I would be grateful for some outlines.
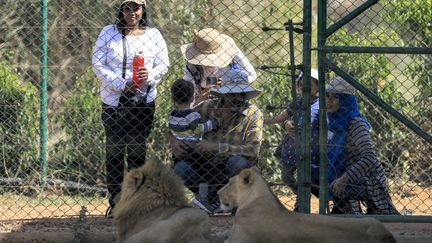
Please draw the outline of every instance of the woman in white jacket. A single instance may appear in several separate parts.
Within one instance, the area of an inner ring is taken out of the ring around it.
[[[111,216],[111,210],[114,206],[114,198],[120,192],[123,176],[125,155],[129,170],[145,163],[146,149],[146,140],[152,128],[155,109],[155,100],[157,93],[156,87],[168,70],[169,63],[167,47],[164,39],[158,29],[148,26],[146,18],[146,0],[124,0],[121,4],[116,23],[104,27],[98,37],[94,50],[92,63],[94,72],[101,81],[100,92],[103,104],[102,111],[102,120],[105,128],[106,142],[106,177],[108,190],[110,194],[109,202],[110,206],[106,215]],[[132,64],[134,55],[140,51],[144,54],[145,66],[139,70],[138,75],[142,85],[136,86],[132,80]]]

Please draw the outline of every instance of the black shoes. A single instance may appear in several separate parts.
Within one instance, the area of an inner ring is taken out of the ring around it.
[[[113,218],[113,214],[114,206],[109,206],[106,211],[105,213],[105,217],[108,218],[112,219]]]

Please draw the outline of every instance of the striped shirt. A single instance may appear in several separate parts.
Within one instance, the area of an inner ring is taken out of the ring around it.
[[[206,119],[208,120],[203,120],[200,113],[192,109],[188,109],[184,110],[173,110],[169,117],[169,126],[170,130],[174,137],[178,140],[195,143],[201,140],[204,134],[208,132],[216,129],[217,125],[217,120],[212,118]]]
[[[366,190],[368,194],[369,199],[366,203],[368,206],[373,208],[377,214],[399,214],[395,208],[388,191],[386,182],[385,171],[382,165],[378,160],[372,146],[369,129],[366,123],[361,118],[357,117],[350,121],[346,143],[347,141],[347,149],[346,147],[348,166],[346,172],[349,178],[349,182],[353,183],[362,177],[365,179],[367,186]]]
[[[234,155],[242,156],[252,161],[256,160],[258,157],[262,141],[263,121],[263,114],[257,106],[252,104],[242,112],[234,114],[228,119],[222,122],[221,126],[215,131],[204,134],[204,139],[205,139],[219,143],[219,150],[216,157],[212,159],[216,162],[221,162]],[[217,106],[218,100],[212,100],[201,103],[198,109],[200,110],[203,117],[221,117],[222,109]]]

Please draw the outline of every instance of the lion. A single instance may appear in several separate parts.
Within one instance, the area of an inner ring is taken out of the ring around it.
[[[188,204],[185,195],[185,188],[182,181],[174,172],[174,171],[155,161],[148,161],[145,165],[132,170],[126,174],[122,184],[122,191],[116,199],[117,203],[114,209],[113,214],[117,231],[118,242],[132,243],[137,242],[143,243],[144,242],[183,242],[202,243],[209,242],[210,231],[210,227],[208,215],[203,211],[199,209],[193,208]]]
[[[273,193],[270,188],[260,174],[256,167],[252,167],[241,171],[238,175],[232,177],[226,185],[218,191],[222,210],[227,211],[237,208],[233,226],[229,238],[224,242],[246,242],[250,243],[269,242],[310,242],[331,243],[338,242],[361,243],[368,242],[397,243],[392,234],[387,230],[381,222],[373,218],[339,218],[330,216],[306,214],[288,211]]]

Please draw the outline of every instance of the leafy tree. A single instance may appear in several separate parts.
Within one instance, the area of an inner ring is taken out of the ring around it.
[[[396,30],[397,28],[404,41],[404,46],[417,47],[426,47],[431,48],[432,38],[432,1],[410,0],[386,0],[385,2],[394,8],[388,13],[387,20],[393,22]],[[413,117],[418,124],[427,132],[432,133],[432,125],[431,121],[432,113],[432,55],[410,55],[413,61],[408,67],[406,72],[418,90],[414,96],[412,104],[413,110]],[[430,144],[420,139],[416,135],[412,135],[407,139],[412,140],[418,140],[418,143],[410,143],[407,147],[406,154],[412,162],[412,168],[417,176],[413,179],[420,180],[426,180],[432,184],[432,178],[429,176],[432,172],[432,167],[429,162],[432,158],[430,151]]]
[[[103,182],[103,176],[105,156],[103,135],[104,131],[101,121],[101,109],[102,105],[99,93],[99,81],[95,76],[89,67],[86,72],[76,80],[75,86],[64,103],[64,108],[56,113],[53,120],[56,124],[60,124],[65,132],[65,136],[57,143],[50,152],[52,156],[49,170],[52,177],[67,180],[80,181],[92,184],[94,182]]]
[[[23,82],[19,74],[11,67],[3,62],[0,62],[0,140],[1,142],[0,155],[1,164],[0,169],[0,177],[12,178],[13,177],[24,177],[36,173],[40,170],[37,164],[39,156],[39,108],[40,104],[37,90],[33,85]]]

